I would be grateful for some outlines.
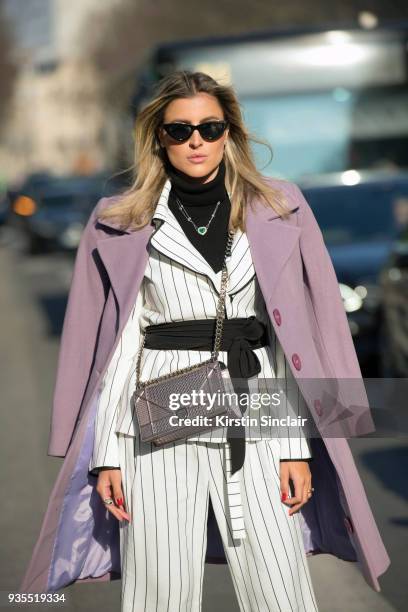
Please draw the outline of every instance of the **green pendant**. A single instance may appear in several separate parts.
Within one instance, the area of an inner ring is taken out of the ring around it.
[[[207,230],[208,229],[204,226],[201,226],[197,228],[197,232],[201,235],[202,235],[206,234]]]

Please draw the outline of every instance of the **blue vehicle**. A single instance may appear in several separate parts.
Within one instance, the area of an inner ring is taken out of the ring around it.
[[[24,252],[32,255],[58,250],[76,252],[82,232],[92,210],[101,197],[114,194],[124,185],[107,172],[93,175],[83,176],[54,177],[43,184],[33,192],[24,191],[14,203],[14,217],[20,222],[13,225],[19,229]]]
[[[399,377],[408,378],[408,223],[403,230],[398,234],[387,259],[380,273],[379,282],[382,298],[382,307],[383,311],[382,324],[380,331],[380,354],[381,374],[386,377],[394,378]],[[408,206],[408,198],[405,198],[405,206]]]
[[[408,172],[353,171],[352,173],[341,173],[306,179],[299,183],[303,193],[311,206],[321,229],[325,243],[329,251],[339,282],[340,290],[360,361],[362,365],[375,366],[381,351],[380,334],[383,316],[383,293],[379,285],[379,274],[386,262],[398,236],[408,222]]]

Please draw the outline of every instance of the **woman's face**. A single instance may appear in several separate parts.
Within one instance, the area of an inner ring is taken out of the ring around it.
[[[228,128],[218,140],[210,142],[203,139],[198,130],[194,130],[190,138],[186,141],[181,143],[176,141],[167,134],[161,126],[159,132],[160,144],[166,148],[168,157],[172,165],[184,174],[198,179],[202,182],[208,182],[216,176],[218,166],[222,159],[224,151],[224,144],[228,135]],[[212,95],[205,93],[199,93],[189,98],[178,98],[169,103],[165,110],[163,123],[171,123],[175,122],[188,123],[195,125],[209,121],[224,120],[224,115],[218,100]],[[204,156],[202,158],[192,159],[194,155]]]

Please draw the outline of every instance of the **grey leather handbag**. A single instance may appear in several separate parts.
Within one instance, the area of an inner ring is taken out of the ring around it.
[[[222,335],[225,299],[228,276],[226,261],[229,256],[234,232],[229,232],[221,279],[221,288],[217,308],[214,347],[210,358],[197,364],[189,366],[144,382],[140,381],[140,370],[141,356],[145,340],[145,333],[138,354],[136,369],[136,388],[131,398],[138,422],[141,441],[153,442],[157,447],[176,440],[183,439],[217,427],[217,417],[222,416],[234,418],[241,417],[229,372],[227,366],[218,359]],[[176,410],[170,407],[170,396],[185,394],[190,394],[194,390],[198,392],[202,390],[203,401],[184,404]],[[225,398],[222,402],[211,405],[208,395]],[[186,423],[186,419],[195,419],[196,424]]]

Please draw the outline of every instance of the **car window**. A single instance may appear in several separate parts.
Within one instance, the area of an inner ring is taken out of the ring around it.
[[[312,209],[322,231],[325,242],[329,245],[342,245],[359,242],[370,242],[392,240],[401,231],[405,216],[401,214],[401,202],[405,197],[394,190],[376,188],[351,188],[325,189],[306,189],[302,190]],[[406,190],[408,195],[408,184]]]

